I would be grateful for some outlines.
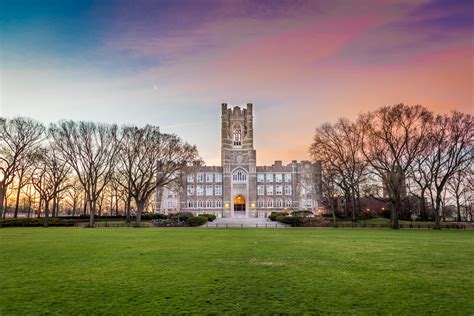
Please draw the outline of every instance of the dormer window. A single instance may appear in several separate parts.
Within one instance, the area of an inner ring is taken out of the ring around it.
[[[233,142],[234,146],[241,146],[241,129],[238,127],[234,129],[234,135]]]

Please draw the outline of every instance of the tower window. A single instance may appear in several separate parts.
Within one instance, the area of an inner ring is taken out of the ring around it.
[[[240,128],[236,128],[234,131],[234,140],[233,142],[234,146],[240,146],[241,144],[241,130]]]
[[[243,182],[247,181],[247,173],[242,169],[236,169],[238,170],[234,171],[232,178],[233,178],[233,181],[238,182]]]

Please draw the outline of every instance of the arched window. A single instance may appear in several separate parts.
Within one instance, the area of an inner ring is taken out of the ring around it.
[[[192,200],[188,200],[187,205],[188,208],[194,208],[194,202]]]
[[[218,199],[217,201],[216,199],[216,207],[218,208],[222,207],[222,200]]]
[[[203,208],[204,207],[204,203],[203,200],[198,200],[197,203],[197,207],[199,208]]]
[[[273,208],[273,201],[274,200],[270,199],[268,200],[267,201],[267,207],[269,208]]]
[[[233,181],[236,182],[243,182],[247,181],[247,173],[242,169],[238,169],[234,171],[233,176]]]
[[[258,200],[257,204],[258,208],[263,208],[264,206],[264,201],[262,200]]]
[[[234,146],[240,146],[241,144],[241,129],[238,127],[237,126],[234,130],[233,138],[233,142]]]
[[[212,203],[213,205],[212,200],[207,200],[206,203],[206,207],[208,208],[212,208]]]
[[[286,206],[289,207],[293,206],[292,205],[292,202],[289,198],[286,202]]]
[[[277,199],[276,203],[276,207],[279,208],[283,207],[283,201],[281,199]]]

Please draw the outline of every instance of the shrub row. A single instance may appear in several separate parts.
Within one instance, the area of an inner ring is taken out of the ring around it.
[[[273,212],[267,217],[272,221],[276,221],[278,216],[285,216],[290,215],[286,212]]]
[[[291,225],[292,226],[301,226],[303,222],[302,218],[293,216],[285,216],[281,215],[276,217],[276,220],[282,223]]]
[[[198,216],[189,218],[187,221],[188,225],[192,227],[200,226],[208,222],[208,217],[200,215]]]
[[[44,226],[44,218],[15,218],[11,219],[7,219],[3,220],[2,226],[5,227],[40,227]],[[74,220],[52,217],[48,219],[48,226],[74,226],[75,222]]]

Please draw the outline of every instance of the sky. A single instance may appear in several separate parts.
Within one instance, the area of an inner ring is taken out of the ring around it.
[[[220,103],[227,103],[231,106],[253,103],[255,146],[258,164],[270,164],[275,160],[291,161],[309,159],[308,151],[315,128],[325,122],[333,122],[342,116],[353,119],[360,113],[373,110],[381,106],[402,103],[423,105],[440,114],[456,109],[474,115],[474,60],[474,1],[458,0],[356,0],[215,1],[200,0],[142,1],[0,0],[0,116],[28,116],[47,123],[63,119],[86,120],[123,124],[158,125],[163,131],[175,133],[188,142],[196,145],[207,165],[220,165]]]

